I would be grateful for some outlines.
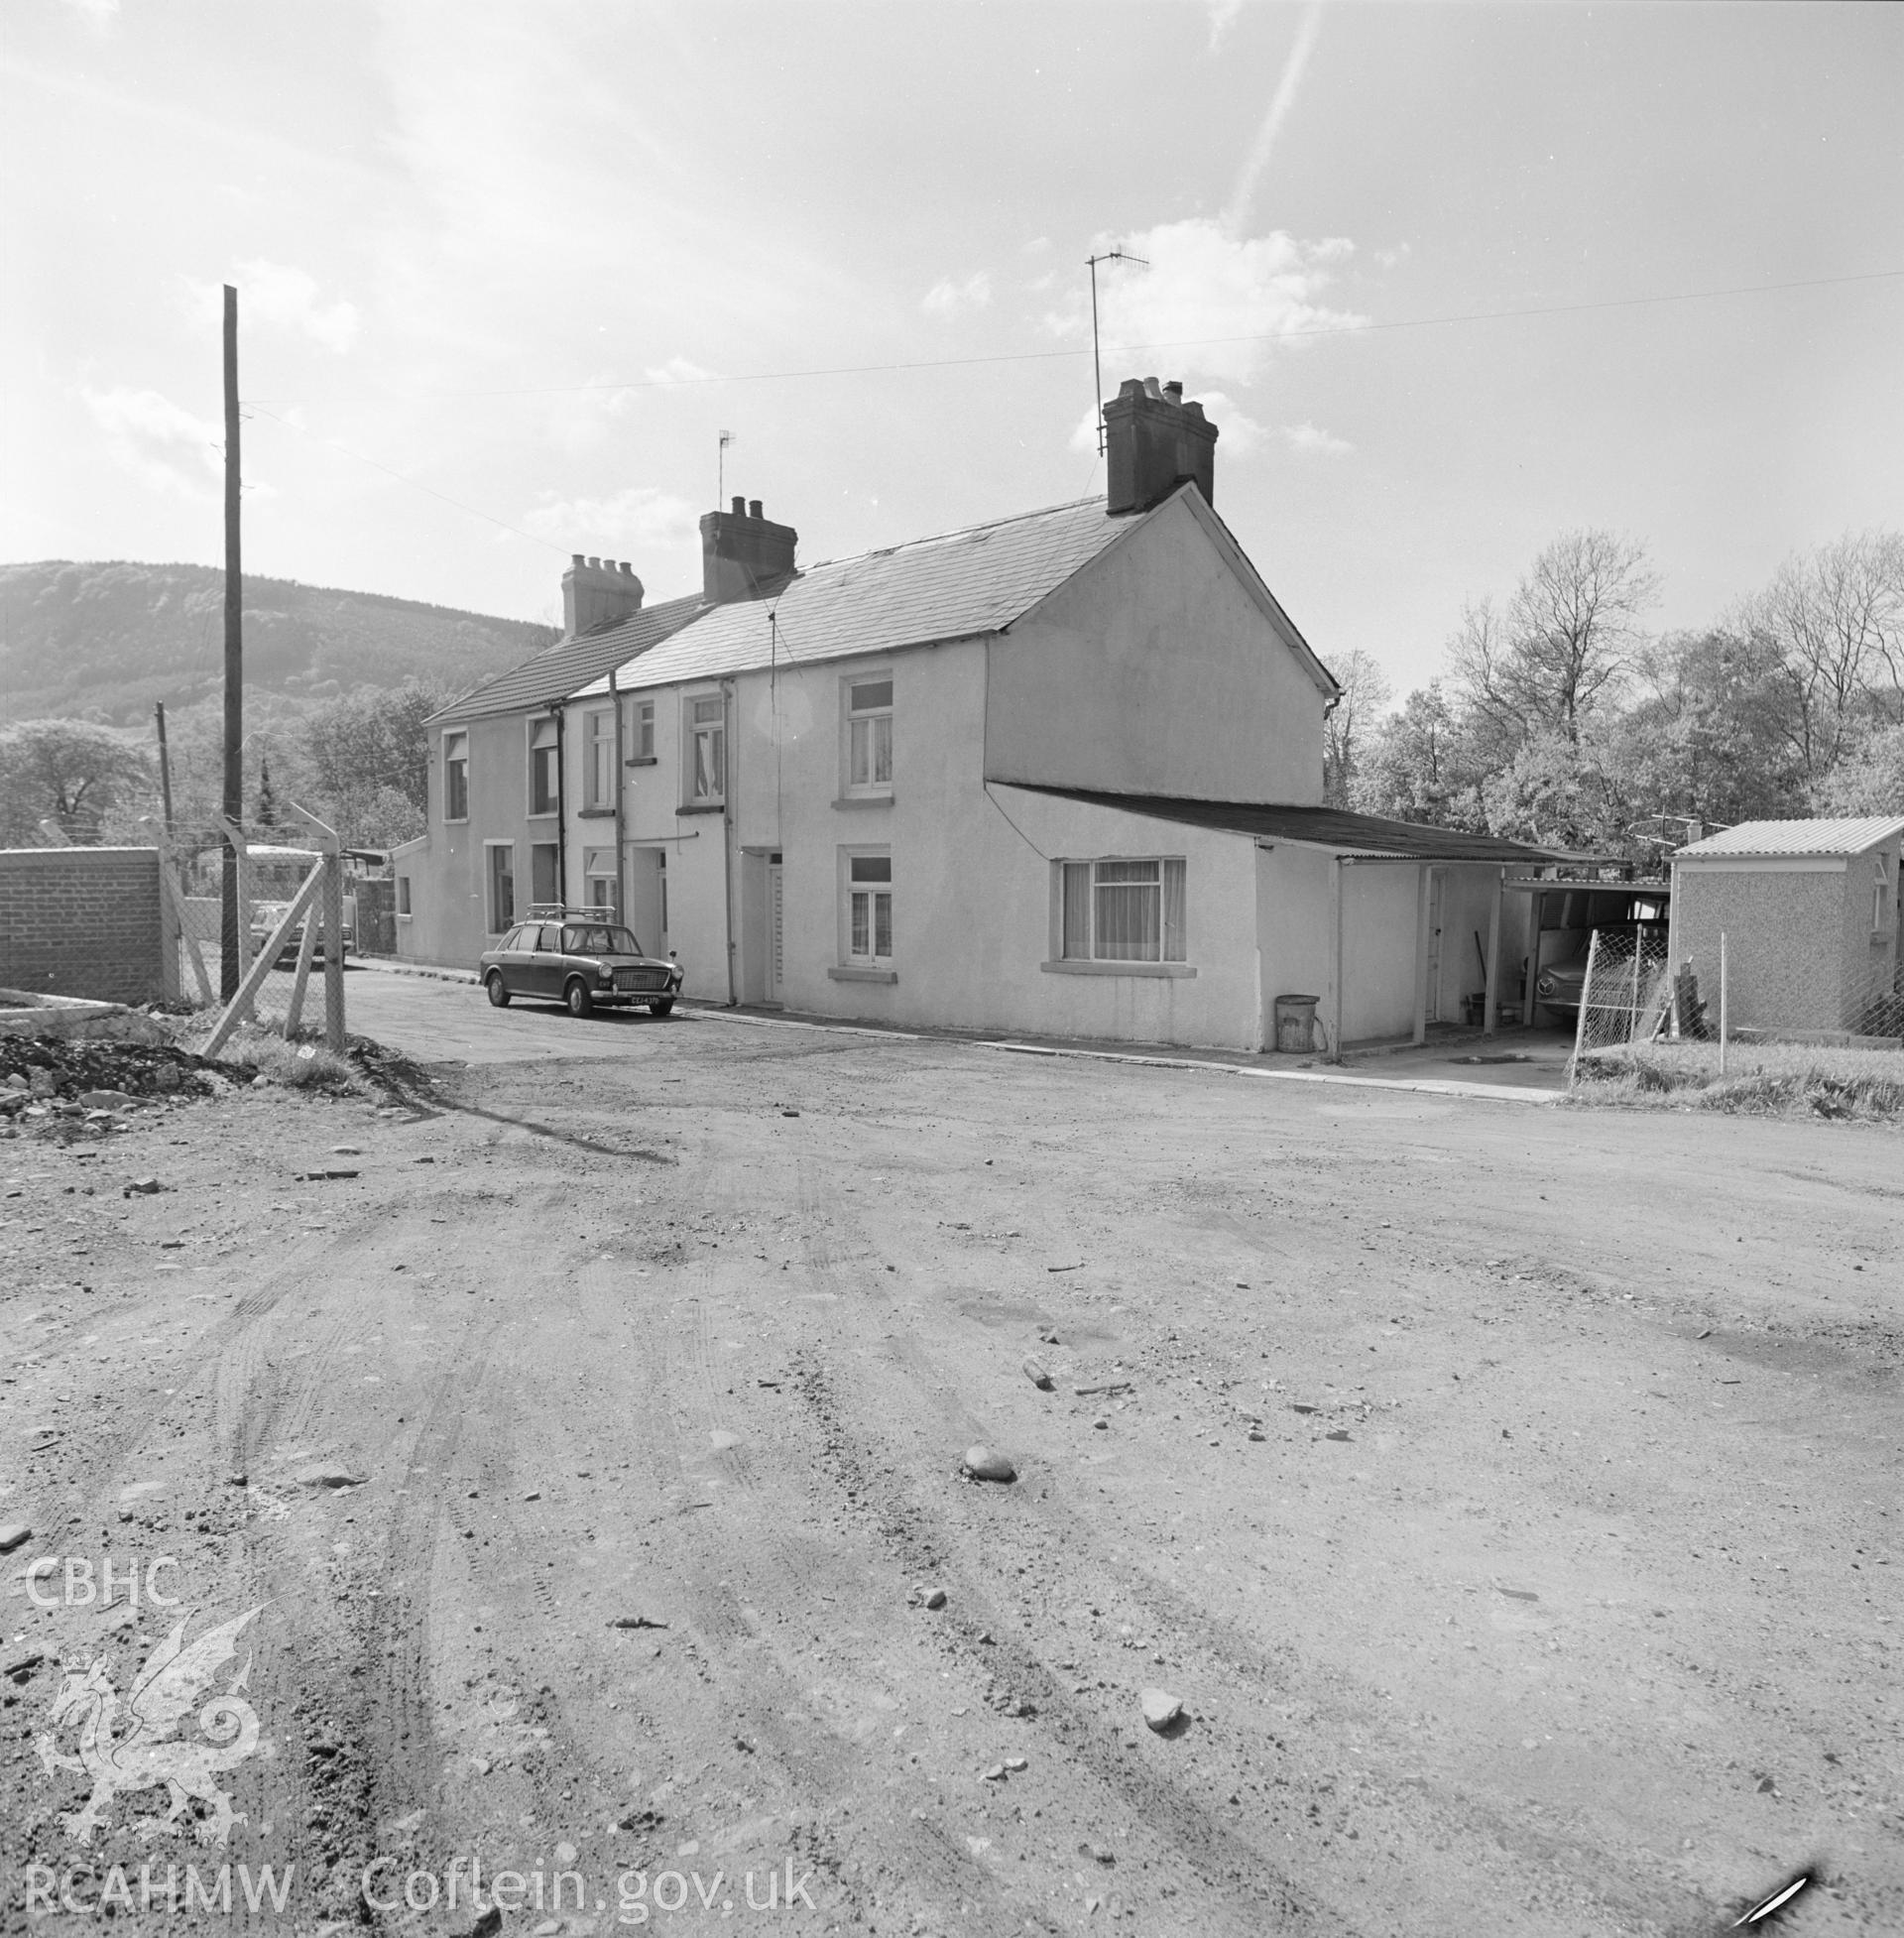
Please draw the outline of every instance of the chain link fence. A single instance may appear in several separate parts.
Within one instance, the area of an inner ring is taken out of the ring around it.
[[[232,840],[222,827],[174,827],[161,850],[168,983],[178,1000],[205,1013],[212,1031],[206,1050],[211,1054],[242,1024],[294,1040],[320,1040],[341,1051],[345,1030],[343,964],[351,946],[343,897],[342,863],[334,837],[316,827],[308,837],[284,830],[236,830]],[[236,850],[236,987],[224,961],[224,885],[228,854]]]
[[[1626,1049],[1664,1034],[1696,1033],[1696,1029],[1683,1009],[1688,994],[1670,973],[1668,929],[1664,923],[1642,923],[1593,930],[1577,1022],[1576,1043],[1569,1079],[1577,1082],[1582,1061]]]

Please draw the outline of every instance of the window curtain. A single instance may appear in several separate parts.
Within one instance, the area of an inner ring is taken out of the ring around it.
[[[1095,955],[1102,960],[1159,960],[1160,951],[1160,865],[1156,862],[1105,862],[1097,864],[1095,903]]]
[[[1090,921],[1092,869],[1090,863],[1064,863],[1062,867],[1062,919],[1061,958],[1066,959],[1089,959],[1091,955]]]
[[[1186,864],[1183,859],[1166,859],[1162,863],[1162,960],[1180,963],[1186,960],[1185,929]]]

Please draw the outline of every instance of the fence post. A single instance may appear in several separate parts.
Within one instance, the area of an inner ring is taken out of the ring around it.
[[[325,931],[324,977],[326,1048],[341,1055],[345,1048],[343,930],[342,908],[342,857],[334,843],[326,847],[323,858],[323,884],[322,897]]]
[[[1590,932],[1590,952],[1582,987],[1580,1006],[1577,1012],[1576,1042],[1568,1070],[1568,1081],[1570,1090],[1577,1081],[1582,1048],[1585,1040],[1588,1010],[1594,991],[1594,974],[1598,956],[1601,931],[1597,928]]]
[[[1728,988],[1727,939],[1726,931],[1722,931],[1719,940],[1720,964],[1720,992],[1719,1074],[1723,1079],[1726,1073],[1728,1030]]]
[[[180,915],[170,883],[171,855],[166,822],[153,823],[150,817],[144,817],[145,824],[153,826],[159,875],[161,994],[166,1003],[176,1003],[180,997]]]
[[[342,925],[342,866],[341,843],[336,831],[294,801],[289,804],[293,812],[317,835],[323,858],[320,896],[324,933],[325,1043],[327,1048],[341,1055],[346,1046]]]

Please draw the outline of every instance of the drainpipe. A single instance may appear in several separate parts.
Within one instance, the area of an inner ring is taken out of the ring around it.
[[[736,833],[735,802],[738,783],[735,726],[735,686],[732,678],[721,681],[723,704],[723,745],[724,749],[723,809],[724,917],[729,1007],[738,1007],[737,956],[734,915],[733,875],[733,856]]]
[[[615,888],[615,917],[618,922],[627,922],[625,891],[625,781],[623,717],[616,669],[610,668],[609,686],[614,722],[613,748],[614,774]]]
[[[555,765],[557,830],[557,903],[564,910],[570,906],[567,895],[564,715],[561,700],[547,703],[556,724]]]

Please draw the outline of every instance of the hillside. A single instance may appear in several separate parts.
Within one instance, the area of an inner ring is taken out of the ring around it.
[[[86,716],[125,726],[146,720],[156,699],[181,709],[218,692],[222,666],[224,573],[192,564],[53,561],[0,565],[0,723],[36,717]],[[557,637],[551,628],[374,594],[308,586],[292,580],[246,577],[245,634],[247,687],[298,703],[321,700],[360,685],[389,686],[414,676],[456,691],[521,662]]]

